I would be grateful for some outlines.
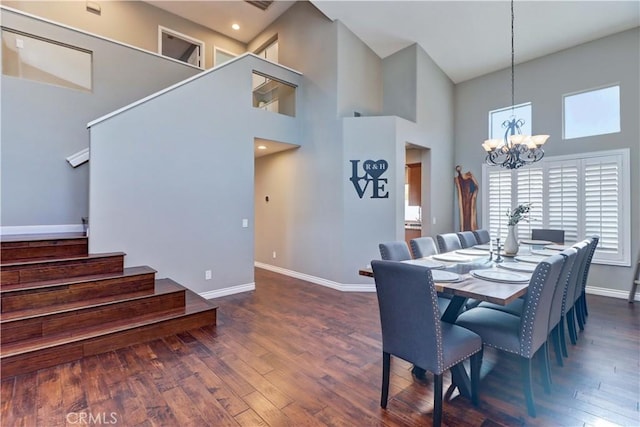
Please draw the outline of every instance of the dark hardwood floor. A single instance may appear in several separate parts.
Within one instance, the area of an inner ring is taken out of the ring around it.
[[[380,409],[381,346],[376,296],[372,293],[342,293],[263,270],[256,269],[256,291],[217,299],[219,325],[190,331],[16,377],[1,379],[1,426],[115,425],[130,426],[362,426],[367,425],[406,426],[431,425],[432,383],[412,379],[409,364],[393,358],[390,398],[387,410]],[[590,317],[576,347],[570,345],[565,367],[552,366],[553,386],[551,395],[544,394],[540,381],[535,384],[538,418],[528,418],[519,380],[519,366],[513,358],[485,350],[484,370],[491,368],[481,383],[481,405],[475,409],[466,398],[455,397],[444,405],[443,424],[451,426],[640,426],[640,348],[638,307],[623,300],[588,295]]]

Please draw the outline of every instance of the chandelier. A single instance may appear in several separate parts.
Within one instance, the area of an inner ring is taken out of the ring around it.
[[[537,135],[531,136],[522,134],[522,127],[526,121],[519,119],[513,115],[510,119],[504,121],[501,126],[506,129],[502,139],[488,139],[481,145],[487,153],[485,161],[490,165],[500,166],[510,169],[516,169],[528,164],[538,161],[543,158],[544,154],[542,147],[550,135]],[[515,88],[514,41],[514,1],[511,0],[511,108],[513,114],[515,103]]]

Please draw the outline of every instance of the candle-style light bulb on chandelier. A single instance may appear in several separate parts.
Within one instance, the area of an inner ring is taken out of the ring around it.
[[[510,119],[503,122],[501,127],[505,128],[504,138],[486,140],[482,145],[487,152],[486,164],[500,166],[510,169],[516,169],[528,164],[538,161],[543,158],[544,154],[542,147],[550,135],[537,135],[531,136],[522,134],[522,127],[526,121],[516,118],[514,114],[515,98],[515,66],[514,61],[515,57],[514,44],[514,1],[511,0],[511,103],[512,115]]]

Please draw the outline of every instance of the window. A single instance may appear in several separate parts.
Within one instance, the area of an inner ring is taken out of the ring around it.
[[[265,47],[256,52],[255,54],[260,57],[276,63],[278,63],[279,48],[278,47],[278,40],[276,39],[270,43]]]
[[[620,89],[619,85],[573,94],[563,96],[563,135],[564,139],[569,139],[599,135],[620,132]]]
[[[489,139],[504,138],[506,130],[502,124],[514,117],[516,117],[523,120],[522,130],[523,134],[533,135],[531,128],[531,115],[532,110],[531,103],[522,104],[511,107],[511,106],[495,110],[489,112]]]
[[[88,91],[92,91],[92,52],[90,51],[37,36],[2,28],[2,73],[6,75],[74,89]]]
[[[630,265],[630,194],[629,149],[624,149],[546,158],[534,165],[512,171],[483,165],[483,224],[487,224],[491,236],[505,238],[507,231],[506,213],[519,204],[526,202],[533,202],[529,223],[523,222],[518,223],[518,238],[530,238],[531,228],[565,229],[565,242],[570,243],[581,240],[590,235],[599,234],[600,240],[593,262],[615,265]]]
[[[235,54],[229,51],[216,47],[214,47],[214,66],[218,66],[238,56]]]
[[[158,28],[159,34],[158,39],[159,49],[159,53],[164,56],[168,57],[193,65],[197,67],[204,68],[204,42],[201,41],[167,28],[160,26]]]

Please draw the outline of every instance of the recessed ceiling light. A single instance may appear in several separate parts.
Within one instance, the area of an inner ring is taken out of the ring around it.
[[[231,24],[233,25],[231,26],[233,30],[239,30],[240,28],[240,27],[237,23],[233,23],[235,24]]]
[[[264,145],[260,145],[256,147],[260,150],[264,150],[268,148]]]

